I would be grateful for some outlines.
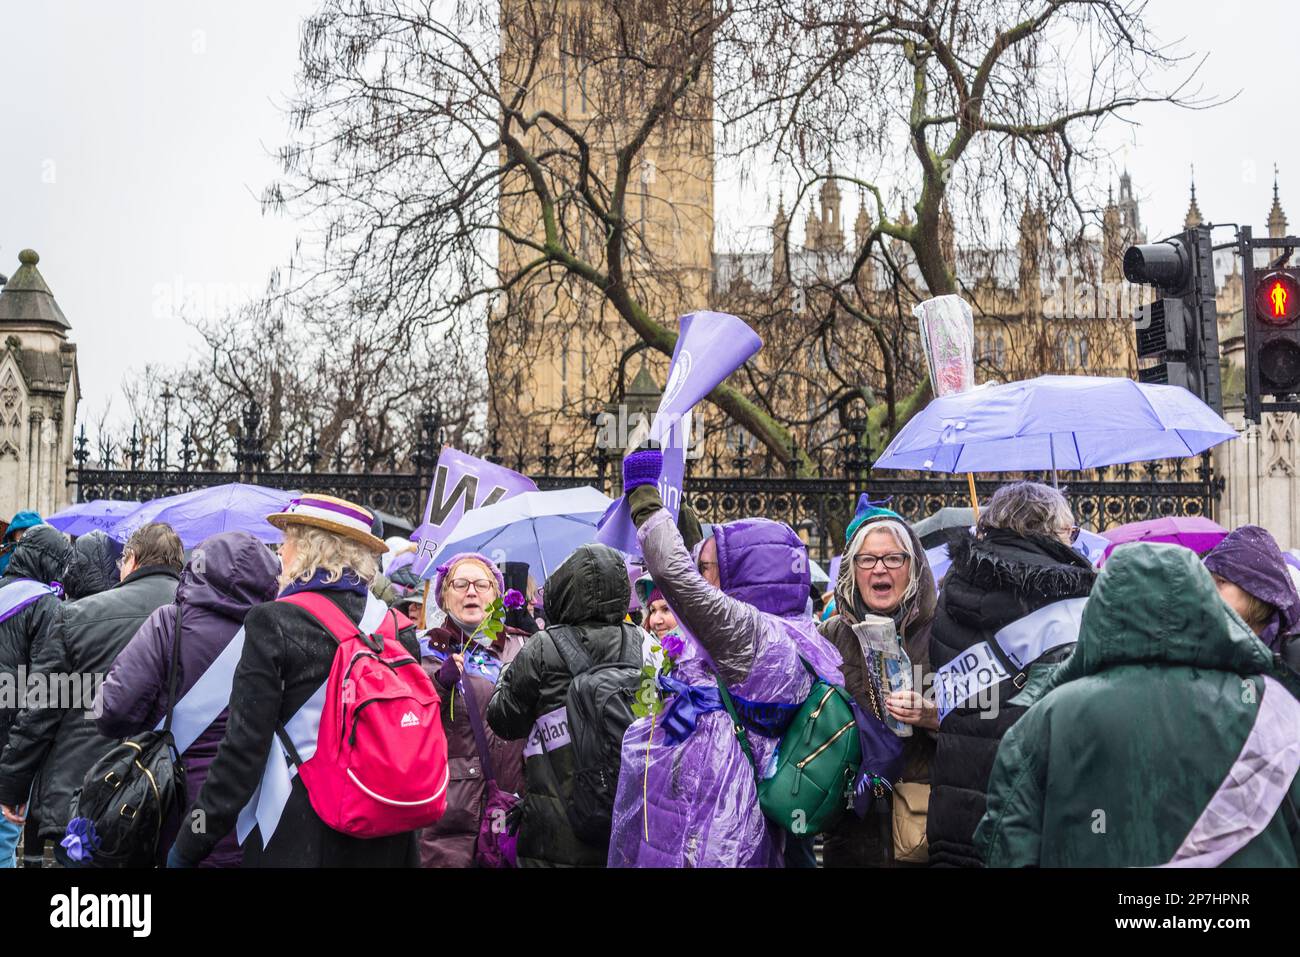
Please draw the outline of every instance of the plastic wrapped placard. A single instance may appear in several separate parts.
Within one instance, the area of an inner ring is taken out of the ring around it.
[[[935,397],[966,391],[974,387],[974,325],[972,312],[968,304],[957,295],[943,295],[919,303],[913,311],[919,322],[921,340]]]

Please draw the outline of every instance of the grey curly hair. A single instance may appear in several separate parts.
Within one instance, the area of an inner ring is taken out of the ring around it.
[[[981,537],[991,529],[1005,529],[1023,536],[1033,536],[1043,538],[1057,538],[1061,530],[1073,525],[1073,515],[1067,499],[1059,490],[1043,484],[1027,481],[1019,481],[1000,487],[981,509],[976,532]]]

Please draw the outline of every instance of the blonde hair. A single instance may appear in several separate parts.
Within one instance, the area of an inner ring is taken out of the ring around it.
[[[319,571],[326,571],[325,580],[329,584],[339,581],[347,569],[369,586],[379,573],[377,556],[363,545],[348,538],[320,528],[299,524],[288,524],[284,531],[286,544],[292,542],[297,549],[292,566],[285,566],[280,577],[281,588],[291,583],[308,581]]]
[[[866,523],[859,529],[846,553],[846,559],[843,564],[856,591],[856,580],[854,559],[866,544],[866,540],[871,534],[882,532],[890,534],[895,541],[896,546],[909,556],[909,579],[907,587],[900,601],[900,606],[908,603],[918,594],[920,585],[920,567],[911,536],[905,527],[898,521],[890,519]]]

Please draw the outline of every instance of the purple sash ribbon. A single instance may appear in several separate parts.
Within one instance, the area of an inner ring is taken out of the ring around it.
[[[62,586],[57,582],[46,585],[31,579],[19,579],[0,590],[0,622],[4,621],[41,598],[51,594],[62,598]]]
[[[710,685],[689,685],[670,676],[660,675],[658,680],[661,689],[675,696],[659,720],[663,726],[667,743],[672,746],[682,743],[695,729],[700,716],[708,712],[725,710],[717,687]],[[733,701],[743,723],[749,730],[766,737],[779,739],[789,726],[802,704],[790,704],[774,702],[755,702],[732,694]]]

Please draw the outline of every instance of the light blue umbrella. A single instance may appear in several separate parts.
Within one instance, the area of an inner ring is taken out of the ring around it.
[[[595,489],[584,486],[578,488],[523,493],[465,513],[427,567],[423,577],[434,578],[441,560],[460,552],[472,551],[482,553],[499,565],[507,561],[526,562],[535,573],[540,571],[543,582],[577,547],[595,541],[597,523],[614,502]]]
[[[1231,425],[1191,393],[1181,387],[1139,383],[1129,379],[1080,376],[1042,376],[1035,379],[981,387],[935,399],[898,433],[874,466],[884,468],[958,473],[1096,468],[1123,463],[1193,456],[1238,435]]]
[[[88,502],[76,503],[58,512],[46,519],[46,523],[71,536],[81,536],[96,530],[109,531],[124,517],[140,507],[140,503],[136,501],[125,501],[99,499]]]
[[[118,541],[125,543],[133,532],[149,522],[164,522],[177,532],[186,550],[193,548],[212,535],[226,531],[243,530],[269,545],[283,542],[283,533],[265,520],[267,515],[283,511],[294,497],[293,493],[273,488],[237,483],[230,483],[157,499],[145,503],[119,521],[108,533]]]

